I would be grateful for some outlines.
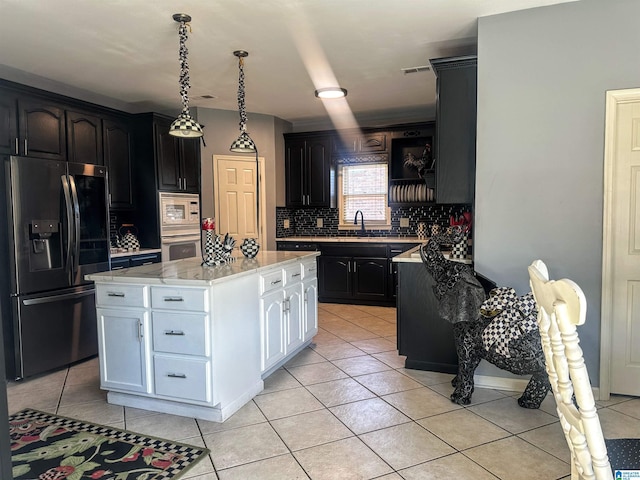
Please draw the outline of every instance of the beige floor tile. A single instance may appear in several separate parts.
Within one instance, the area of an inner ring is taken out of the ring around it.
[[[398,344],[397,339],[397,335],[394,335],[390,336],[386,336],[383,338],[391,342],[395,345],[397,345]]]
[[[318,313],[318,321],[321,326],[327,322],[336,321],[336,320],[340,321],[344,321],[345,320],[333,313],[332,313],[325,310],[320,310],[319,308]]]
[[[397,473],[394,472],[380,477],[376,477],[376,479],[374,480],[403,480],[401,476]]]
[[[553,423],[558,419],[538,409],[529,409],[520,407],[514,397],[504,397],[506,398],[468,407],[470,410],[506,430],[515,434]]]
[[[567,463],[570,463],[570,451],[566,439],[559,421],[555,423],[519,434],[518,436],[539,448]]]
[[[348,321],[360,327],[370,331],[375,331],[372,329],[377,328],[388,327],[389,323],[379,318],[372,315],[363,316]]]
[[[635,398],[630,396],[625,395],[611,394],[609,400],[597,400],[596,403],[598,408],[603,407],[607,407],[623,402],[633,399]]]
[[[184,479],[190,479],[210,475],[208,476],[214,475],[212,478],[216,479],[215,472],[210,456],[208,455],[201,459],[184,474]],[[181,438],[180,443],[206,448],[205,442],[199,434],[197,437],[193,437],[182,439]]]
[[[598,413],[603,433],[606,438],[636,438],[639,436],[640,428],[640,421],[634,418],[611,409],[611,408],[598,409]]]
[[[22,381],[9,381],[7,384],[7,393],[13,392],[17,393],[22,392],[31,392],[35,390],[58,389],[58,388],[62,389],[67,375],[67,369],[63,369],[55,372],[21,380]]]
[[[313,337],[313,343],[309,346],[314,349],[318,346],[328,345],[338,343],[346,343],[342,339],[331,333],[319,327],[317,334]]]
[[[307,389],[322,403],[327,407],[334,406],[375,397],[373,393],[351,378],[347,378],[321,383],[308,386]]]
[[[329,344],[317,345],[313,347],[314,351],[321,355],[329,361],[366,355],[366,353],[347,342],[342,340],[340,343],[335,342]]]
[[[271,424],[281,438],[289,448],[293,451],[299,450],[331,442],[352,436],[352,432],[333,415],[329,410],[325,409],[272,421]]]
[[[532,480],[555,479],[570,474],[570,466],[566,463],[517,437],[509,437],[503,439],[466,450],[465,455],[498,477],[502,480]]]
[[[153,411],[149,410],[140,409],[132,407],[125,407],[125,421],[127,422],[135,418],[140,417],[152,415],[156,415],[158,413]]]
[[[167,414],[156,414],[147,416],[137,417],[126,421],[127,429],[141,434],[170,440],[179,441],[180,439],[193,437],[201,435],[195,419],[191,418]]]
[[[99,357],[96,355],[95,357],[82,361],[74,365],[69,368],[70,371],[73,370],[85,368],[92,368],[98,370],[99,370]]]
[[[631,400],[615,404],[610,407],[610,409],[630,416],[640,420],[640,398],[636,398]]]
[[[358,326],[352,324],[349,326],[331,327],[325,327],[328,331],[348,342],[369,339],[378,337],[378,335]]]
[[[116,405],[109,404],[101,400],[74,405],[61,406],[58,410],[57,414],[80,420],[110,426],[117,424],[124,423],[124,407]]]
[[[456,452],[454,449],[420,426],[412,422],[360,435],[360,439],[393,468],[397,470],[405,468]]]
[[[472,395],[471,400],[469,405],[474,405],[505,398],[505,395],[498,391],[493,389],[482,388],[476,387]],[[428,387],[449,399],[454,390],[453,386],[449,382],[432,385]]]
[[[215,472],[208,473],[203,475],[200,475],[192,477],[191,477],[187,475],[191,472],[188,471],[184,480],[219,480],[219,477],[217,476]]]
[[[398,371],[410,377],[426,386],[429,386],[439,384],[446,384],[451,385],[451,382],[455,376],[454,374],[443,373],[439,372],[427,371],[403,368],[400,368]]]
[[[545,398],[539,408],[543,411],[557,418],[558,416],[556,404],[555,400],[552,394],[550,392]]]
[[[82,368],[71,368],[68,373],[65,384],[66,386],[75,385],[87,384],[96,386],[100,386],[100,377],[99,368],[84,367]]]
[[[330,362],[319,363],[288,368],[289,373],[295,377],[301,384],[306,385],[334,380],[347,377],[347,375]]]
[[[265,423],[247,426],[225,431],[204,435],[205,444],[210,450],[214,466],[218,471],[224,469],[288,453],[287,448],[270,425]]]
[[[343,440],[295,452],[294,456],[313,480],[369,480],[392,472],[391,468],[376,455],[360,440],[356,436]]]
[[[277,419],[321,409],[324,407],[315,397],[304,388],[296,388],[258,396],[253,399],[255,403],[268,420],[272,420]]]
[[[458,405],[453,403],[447,398],[431,390],[427,387],[417,388],[384,396],[383,399],[410,417],[415,420],[463,408]]]
[[[372,356],[393,368],[404,368],[405,364],[406,356],[399,355],[396,351],[392,352],[385,352],[372,355]]]
[[[259,393],[259,395],[273,392],[287,389],[300,387],[301,385],[288,371],[281,367],[264,380],[264,387],[263,391]]]
[[[82,384],[78,385],[72,385],[65,387],[60,402],[60,407],[64,406],[75,405],[88,402],[97,401],[106,401],[107,391],[100,390],[99,386],[91,384]]]
[[[267,420],[253,400],[246,404],[224,422],[215,422],[198,419],[196,420],[202,434],[207,434],[236,428],[266,422]]]
[[[354,376],[390,370],[389,366],[368,355],[364,356],[361,356],[344,359],[334,360],[332,363],[350,376]]]
[[[292,455],[286,454],[227,469],[218,471],[220,480],[306,480],[309,478]]]
[[[294,357],[285,364],[288,367],[318,363],[326,361],[326,359],[320,355],[311,348],[307,347],[300,352]]]
[[[370,316],[370,314],[359,309],[352,307],[340,309],[331,312],[346,320],[351,320]]]
[[[352,346],[353,345],[366,353],[370,354],[375,353],[379,353],[391,351],[395,352],[397,349],[396,344],[384,338],[375,338],[373,339],[364,340],[356,341],[352,342]]]
[[[461,409],[454,411],[429,417],[419,420],[418,423],[447,443],[458,450],[463,450],[503,438],[510,436],[510,433],[466,409]]]
[[[62,393],[62,386],[49,388],[37,389],[30,391],[26,389],[15,389],[7,390],[8,413],[13,414],[26,408],[44,411],[50,413],[56,413]]]
[[[349,428],[357,434],[361,434],[380,429],[404,423],[409,422],[409,418],[384,401],[378,398],[372,398],[330,408],[331,411]]]
[[[444,457],[403,470],[400,473],[405,480],[438,480],[449,479],[472,480],[498,480],[497,477],[488,472],[483,468],[460,453]]]
[[[363,327],[365,329],[382,337],[389,336],[393,335],[397,333],[397,328],[395,324],[388,323],[383,321],[381,324],[376,324],[371,326]]]
[[[388,371],[379,372],[355,377],[354,379],[379,396],[417,388],[422,388],[421,384],[402,374],[394,370],[386,370]]]

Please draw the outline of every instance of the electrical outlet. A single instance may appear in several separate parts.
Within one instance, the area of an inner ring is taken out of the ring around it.
[[[288,219],[284,219],[283,222],[283,228],[285,229],[289,229],[290,227],[290,220]]]
[[[403,227],[405,228],[409,227],[409,218],[405,218],[403,217],[401,218],[400,219],[400,227],[403,228]]]
[[[317,218],[316,221],[317,228],[323,228],[323,219],[321,218]]]

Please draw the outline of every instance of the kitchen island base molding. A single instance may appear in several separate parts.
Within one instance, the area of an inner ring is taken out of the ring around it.
[[[264,386],[263,381],[259,381],[250,389],[249,389],[236,399],[227,403],[223,408],[219,405],[215,407],[196,405],[156,398],[146,397],[133,394],[111,391],[107,392],[107,402],[111,404],[135,408],[162,413],[195,418],[216,422],[223,422],[230,417],[255,396],[263,390]]]

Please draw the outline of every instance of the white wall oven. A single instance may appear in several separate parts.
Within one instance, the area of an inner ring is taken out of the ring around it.
[[[160,226],[162,261],[168,261],[194,257],[201,257],[201,241],[200,208],[199,196],[195,194],[164,192],[159,192]]]

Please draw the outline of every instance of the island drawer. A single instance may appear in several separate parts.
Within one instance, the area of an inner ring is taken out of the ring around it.
[[[207,341],[208,337],[207,330],[208,315],[202,314],[179,314],[153,311],[152,316],[153,346],[154,351],[161,352],[203,356],[208,355]]]
[[[260,276],[261,294],[281,288],[283,285],[283,269],[277,269],[263,274]]]
[[[289,285],[300,281],[302,277],[302,264],[295,264],[297,265],[290,266],[284,269],[285,279],[285,285]]]
[[[207,311],[207,307],[206,297],[207,291],[204,289],[190,289],[162,287],[151,287],[151,306],[155,309],[163,309],[183,311]]]
[[[210,371],[210,362],[204,359],[186,359],[177,357],[160,355],[154,355],[154,368],[155,390],[155,395],[178,398],[182,400],[190,400],[202,402],[210,402],[211,398],[210,394],[211,390],[210,381],[211,376]]]
[[[147,297],[147,287],[142,285],[136,285],[96,284],[96,304],[99,306],[105,306],[140,307],[145,308],[148,306]]]
[[[302,278],[305,279],[317,277],[317,263],[315,259],[312,261],[306,262],[302,264],[302,268],[303,272]]]

